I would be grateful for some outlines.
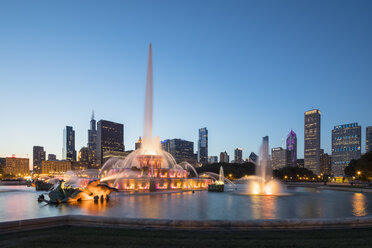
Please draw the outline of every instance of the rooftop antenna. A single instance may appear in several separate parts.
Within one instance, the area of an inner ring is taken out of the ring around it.
[[[94,117],[94,110],[92,110],[92,116],[91,118],[93,121]]]

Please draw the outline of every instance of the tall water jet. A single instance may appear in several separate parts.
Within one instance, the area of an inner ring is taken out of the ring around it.
[[[152,57],[152,46],[150,42],[149,47],[146,82],[145,104],[144,115],[144,134],[140,148],[130,153],[124,160],[112,158],[103,165],[100,176],[102,181],[108,182],[110,185],[122,190],[147,190],[154,191],[160,189],[179,189],[206,188],[210,180],[201,178],[187,179],[187,175],[191,165],[186,164],[178,165],[170,153],[162,150],[159,136],[153,139],[152,131],[153,109],[153,80]],[[198,176],[194,168],[192,168],[196,176]]]
[[[152,45],[150,42],[149,47],[148,61],[147,70],[146,86],[145,101],[144,122],[144,139],[148,141],[153,139],[152,138],[152,124],[153,104],[153,82],[152,61]]]

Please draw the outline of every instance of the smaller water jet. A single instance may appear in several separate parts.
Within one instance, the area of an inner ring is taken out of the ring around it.
[[[264,139],[260,149],[259,156],[259,160],[257,165],[256,163],[256,175],[252,176],[246,176],[239,179],[234,182],[241,184],[245,184],[243,194],[257,195],[261,195],[265,196],[270,195],[285,195],[282,185],[279,181],[272,178],[272,169],[271,162],[268,151],[268,140]]]

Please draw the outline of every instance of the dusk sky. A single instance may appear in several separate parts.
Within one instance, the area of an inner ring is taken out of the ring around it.
[[[234,148],[242,147],[244,159],[253,151],[257,153],[263,136],[269,135],[271,148],[280,146],[292,128],[297,133],[299,158],[303,158],[304,136],[304,112],[317,107],[321,112],[321,147],[331,153],[331,131],[334,125],[358,122],[362,127],[362,153],[365,149],[365,126],[372,126],[372,1],[205,1],[2,1],[0,3],[0,114],[0,156],[32,157],[32,146],[43,145],[47,153],[54,153],[61,160],[63,128],[67,125],[72,125],[76,133],[76,151],[86,145],[91,111],[95,110],[96,120],[104,119],[125,124],[124,139],[126,150],[134,149],[134,143],[142,134],[148,46],[151,41],[153,48],[154,85],[154,134],[162,139],[179,138],[194,141],[197,150],[198,128],[207,127],[209,131],[209,155],[216,155],[226,150],[232,160]]]

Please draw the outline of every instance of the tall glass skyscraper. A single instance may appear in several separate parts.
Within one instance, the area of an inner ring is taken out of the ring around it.
[[[304,151],[304,167],[310,170],[316,174],[320,174],[320,139],[321,117],[321,113],[318,109],[314,109],[304,113],[304,133],[305,138]]]
[[[75,139],[75,132],[71,126],[66,126],[63,133],[63,150],[62,152],[63,160],[76,161]]]
[[[347,166],[352,159],[359,159],[361,156],[361,126],[358,125],[358,123],[349,123],[351,124],[346,124],[335,126],[332,132],[332,174],[336,176],[343,176],[345,167]]]
[[[198,148],[198,162],[203,164],[203,165],[208,163],[208,131],[206,127],[204,128],[199,129],[199,133]]]
[[[367,128],[366,126],[366,153],[372,151],[372,126],[368,126]]]
[[[294,167],[296,166],[297,154],[297,138],[295,133],[292,129],[289,134],[287,136],[286,144],[286,148],[288,152],[288,165]]]

